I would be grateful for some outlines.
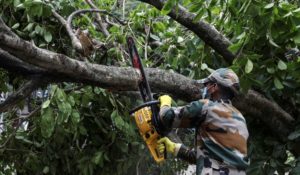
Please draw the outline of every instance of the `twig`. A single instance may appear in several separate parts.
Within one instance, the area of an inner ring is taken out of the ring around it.
[[[147,51],[149,39],[151,31],[151,27],[152,21],[151,19],[150,22],[148,29],[146,25],[145,28],[146,26],[145,30],[146,32],[145,45],[145,50],[144,53],[145,51],[144,59],[147,60],[148,56],[147,57],[148,53]]]
[[[96,18],[96,21],[98,24],[100,28],[100,29],[107,38],[108,36],[109,38],[110,34],[107,29],[107,25],[106,27],[105,24],[103,22],[101,15],[98,13],[95,14]],[[89,3],[89,6],[93,9],[97,9],[99,10],[95,4],[90,0],[85,0],[88,5]]]
[[[27,115],[27,116],[14,119],[13,121],[19,120],[19,119],[21,120],[17,126],[7,139],[1,146],[0,144],[0,149],[5,147],[9,141],[10,141],[13,136],[15,136],[17,131],[26,119],[30,118],[32,116],[38,111],[41,109],[41,106],[38,106],[37,108],[32,111],[32,112]]]
[[[18,90],[14,93],[9,96],[4,102],[0,104],[0,112],[3,112],[14,106],[29,95],[36,89],[40,86],[48,82],[44,80],[39,77],[38,78],[34,78],[29,81],[26,83]]]
[[[127,0],[123,0],[122,5],[122,20],[126,19],[125,18],[125,1]]]
[[[143,44],[138,41],[137,38],[134,33],[132,29],[129,24],[128,22],[128,27],[130,30],[130,31],[135,39],[135,40],[139,45],[143,46]]]

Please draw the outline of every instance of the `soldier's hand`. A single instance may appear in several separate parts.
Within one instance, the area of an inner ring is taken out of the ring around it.
[[[160,103],[160,107],[165,106],[169,106],[170,107],[171,106],[172,98],[168,95],[162,95],[164,96],[160,96],[159,99]]]
[[[176,143],[173,142],[166,137],[162,137],[164,138],[159,139],[157,143],[158,143],[157,147],[159,152],[162,154],[163,154],[165,150],[170,153],[174,154],[175,152]]]

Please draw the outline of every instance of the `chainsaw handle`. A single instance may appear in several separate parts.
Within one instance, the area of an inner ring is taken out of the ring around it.
[[[142,108],[143,108],[147,106],[157,105],[161,103],[159,102],[161,101],[156,100],[152,101],[146,102],[139,106],[138,106],[130,111],[129,112],[130,115]]]

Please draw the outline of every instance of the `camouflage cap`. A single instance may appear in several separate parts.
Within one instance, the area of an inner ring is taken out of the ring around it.
[[[230,88],[234,93],[238,93],[239,89],[239,79],[238,77],[233,70],[226,68],[221,68],[214,71],[206,78],[197,81],[200,83],[204,84],[208,82],[215,82],[223,86]]]

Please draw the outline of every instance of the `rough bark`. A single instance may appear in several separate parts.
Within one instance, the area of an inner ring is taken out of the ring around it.
[[[200,21],[194,21],[194,19],[196,15],[193,13],[188,12],[185,8],[179,5],[177,10],[176,8],[172,9],[170,13],[168,15],[173,19],[193,32],[207,44],[213,48],[216,52],[223,56],[227,63],[231,64],[235,56],[232,52],[228,50],[228,46],[231,44],[229,40],[225,37],[218,31],[215,28],[215,27],[204,21],[198,20]],[[164,1],[162,0],[139,0],[141,1],[149,4],[155,7],[160,10],[162,9],[164,5]]]
[[[257,92],[253,90],[249,90],[247,94],[246,95],[242,95],[235,99],[234,99],[233,103],[235,107],[236,107],[242,111],[244,115],[257,118],[265,123],[267,127],[271,130],[274,135],[279,136],[280,140],[285,141],[287,140],[287,136],[292,130],[293,132],[294,118],[284,110],[275,102],[269,100]]]
[[[36,66],[46,70],[54,74],[60,74],[63,76],[69,77],[72,81],[77,80],[107,88],[128,89],[128,86],[132,88],[136,87],[139,73],[135,70],[130,68],[123,68],[117,67],[92,64],[85,62],[78,61],[70,58],[64,55],[55,53],[47,50],[41,49],[36,47],[30,43],[23,40],[19,38],[12,37],[8,35],[0,33],[0,39],[4,42],[0,43],[0,47],[5,48],[12,54],[17,57],[21,60],[25,62]]]

